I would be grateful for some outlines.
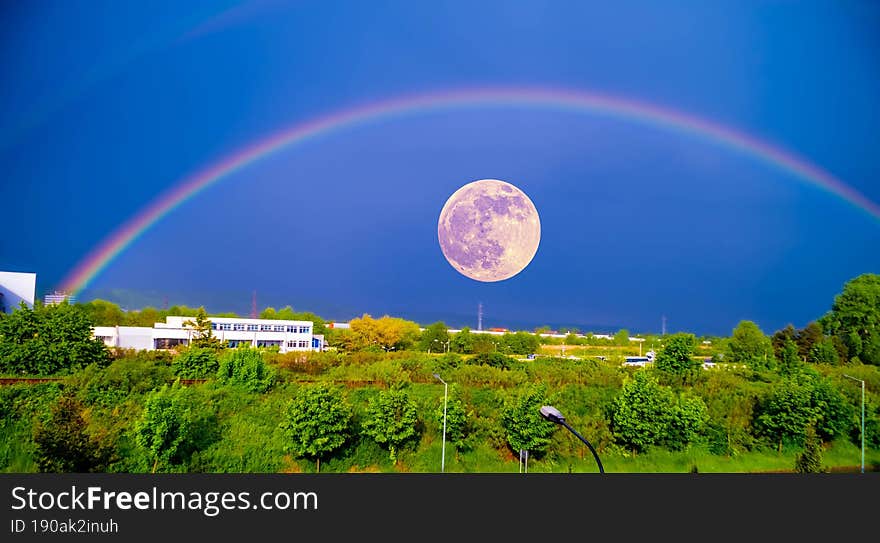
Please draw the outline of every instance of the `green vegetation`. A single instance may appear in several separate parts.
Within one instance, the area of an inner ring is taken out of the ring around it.
[[[569,336],[555,345],[525,333],[492,336],[465,331],[452,335],[442,322],[429,326],[427,336],[408,320],[364,316],[354,331],[329,330],[337,351],[282,354],[268,349],[192,347],[166,352],[111,352],[85,332],[94,318],[84,305],[23,308],[0,318],[0,361],[7,376],[52,377],[58,381],[0,385],[0,470],[8,472],[63,471],[162,472],[439,471],[443,415],[443,386],[431,374],[438,373],[451,385],[447,413],[446,470],[453,472],[517,472],[519,449],[530,450],[529,472],[596,471],[595,461],[580,441],[538,416],[540,405],[555,405],[596,448],[607,472],[720,472],[856,470],[859,463],[861,390],[846,374],[866,381],[866,469],[880,470],[880,370],[867,345],[872,333],[852,328],[849,302],[834,305],[835,325],[824,329],[826,317],[799,330],[790,326],[767,338],[754,323],[740,323],[730,338],[699,338],[686,334],[646,338],[644,343]],[[621,357],[651,346],[659,351],[655,368],[623,367]],[[857,335],[862,343],[858,354],[848,355]],[[576,358],[555,356],[564,345]],[[711,358],[717,365],[705,368],[701,362]],[[192,313],[198,327],[199,310]]]

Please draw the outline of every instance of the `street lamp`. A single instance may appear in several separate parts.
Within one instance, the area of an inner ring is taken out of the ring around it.
[[[448,384],[441,378],[439,374],[435,373],[432,375],[437,379],[444,384],[444,400],[443,423],[443,430],[442,445],[441,452],[442,450],[441,463],[441,473],[445,471],[445,440],[446,428],[447,410]]]
[[[540,409],[540,413],[542,417],[551,422],[563,425],[584,443],[586,444],[592,453],[598,465],[599,471],[600,473],[604,473],[603,467],[598,455],[592,445],[566,422],[565,418],[555,407],[549,406],[542,406]]]
[[[865,432],[864,428],[865,412],[865,381],[845,374],[843,376],[861,383],[861,400],[862,404],[861,415],[861,473],[864,473],[864,446]]]

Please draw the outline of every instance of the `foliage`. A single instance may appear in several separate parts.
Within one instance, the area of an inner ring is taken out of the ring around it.
[[[143,413],[134,426],[135,441],[152,462],[152,473],[162,469],[170,469],[173,465],[183,463],[193,451],[198,448],[199,427],[200,419],[197,408],[197,401],[192,390],[177,384],[170,386],[164,385],[158,390],[148,395],[145,399]]]
[[[350,333],[345,336],[347,342],[343,347],[348,350],[360,350],[375,347],[383,351],[396,350],[403,350],[413,346],[421,333],[417,323],[386,315],[378,319],[374,319],[370,314],[365,314],[361,317],[350,320]]]
[[[53,403],[48,419],[39,422],[34,426],[33,437],[36,447],[35,456],[40,472],[67,473],[80,473],[102,471],[108,460],[108,451],[102,449],[96,441],[91,438],[87,431],[87,424],[83,417],[83,405],[70,393],[61,396]]]
[[[217,382],[223,384],[230,384],[241,387],[251,392],[266,392],[275,382],[277,374],[275,370],[267,366],[259,350],[246,347],[228,350],[220,357],[217,373]]]
[[[348,438],[352,414],[351,408],[346,404],[340,392],[323,384],[300,388],[287,406],[285,419],[280,426],[285,433],[288,443],[287,449],[301,457],[308,457],[316,460],[320,470],[320,459],[336,451],[343,446]]]
[[[420,351],[435,352],[443,352],[447,351],[451,344],[447,327],[445,323],[441,322],[436,322],[426,327],[422,332],[418,343]]]
[[[811,425],[806,432],[804,451],[796,457],[795,466],[796,473],[821,473],[825,471],[822,466],[821,443],[814,428]]]
[[[446,420],[446,440],[458,449],[467,449],[470,445],[468,439],[472,431],[471,422],[473,412],[467,410],[465,404],[460,397],[459,387],[453,384],[449,389],[449,393],[447,397],[445,418]],[[441,398],[436,413],[436,421],[439,427],[443,428],[444,420],[444,402]]]
[[[470,361],[471,364],[489,366],[501,369],[510,369],[516,361],[513,359],[507,356],[497,352],[484,352],[473,356]]]
[[[802,362],[798,351],[798,347],[793,339],[785,339],[777,352],[779,363],[778,369],[781,375],[791,375],[797,373],[802,368]]]
[[[217,374],[219,366],[219,360],[216,349],[196,346],[193,346],[185,349],[174,357],[171,364],[171,367],[175,375],[182,378],[189,379],[195,379],[212,377]]]
[[[655,367],[659,370],[675,375],[685,375],[699,367],[699,362],[695,362],[692,358],[697,343],[696,336],[692,334],[682,333],[678,333],[672,335],[667,338],[663,346],[657,354],[655,361]]]
[[[281,309],[276,311],[273,307],[266,307],[259,315],[259,319],[269,319],[303,321],[309,321],[313,323],[313,334],[326,335],[328,330],[325,320],[311,312],[305,311],[298,312],[294,311],[292,307],[288,305]]]
[[[845,346],[849,355],[869,364],[880,365],[880,274],[865,273],[847,282],[844,286],[842,292],[835,297],[831,310],[819,320],[826,333],[838,337]]]
[[[808,426],[814,426],[820,439],[828,440],[847,433],[852,422],[852,407],[846,401],[842,394],[833,387],[829,381],[809,372],[803,372],[784,379],[776,385],[771,390],[758,404],[755,414],[755,424],[759,434],[767,437],[777,443],[780,450],[785,443],[803,444]]]
[[[200,307],[195,316],[195,320],[188,320],[183,323],[185,327],[192,327],[194,331],[191,343],[193,347],[216,350],[217,351],[225,349],[226,344],[218,338],[213,335],[211,322],[204,308]]]
[[[141,395],[170,382],[173,377],[170,368],[164,363],[134,358],[117,359],[105,368],[92,364],[66,380],[73,390],[77,390],[78,397],[87,405],[111,406],[121,403],[133,395]]]
[[[701,398],[684,395],[676,396],[672,390],[661,386],[651,372],[643,370],[635,373],[632,378],[624,382],[620,395],[614,401],[611,412],[611,428],[616,440],[636,451],[643,451],[650,445],[666,445],[673,449],[682,449],[694,439],[706,421],[707,408]]]
[[[513,396],[506,401],[501,418],[502,426],[506,432],[507,443],[515,451],[526,450],[539,454],[545,452],[551,441],[551,437],[556,428],[554,424],[544,420],[540,413],[540,408],[548,403],[546,392],[546,387],[542,384],[528,385],[521,394]]]
[[[513,333],[505,333],[501,338],[500,343],[504,352],[523,355],[536,353],[541,345],[537,335],[521,331]]]
[[[106,365],[110,362],[109,352],[102,342],[92,337],[92,325],[86,312],[80,307],[64,303],[49,305],[37,304],[31,309],[23,303],[12,314],[0,314],[0,372],[37,375],[48,375],[71,372],[91,364]]]
[[[404,387],[394,387],[381,392],[369,402],[365,420],[362,425],[364,434],[380,445],[388,448],[392,462],[396,463],[400,447],[418,436],[418,425],[419,421],[416,403],[412,402]]]
[[[830,338],[827,338],[815,343],[809,352],[808,361],[814,364],[823,364],[836,365],[840,363],[840,357],[832,339]]]
[[[757,371],[773,369],[775,365],[774,355],[771,341],[754,322],[745,320],[740,322],[734,330],[728,345],[729,353],[728,361],[733,363],[744,364]]]
[[[473,335],[468,327],[463,327],[460,331],[452,336],[450,340],[450,352],[453,352],[465,354],[469,354],[473,352],[474,342],[474,333]]]
[[[630,332],[626,329],[621,329],[616,333],[615,333],[612,340],[615,345],[628,345],[629,343]]]

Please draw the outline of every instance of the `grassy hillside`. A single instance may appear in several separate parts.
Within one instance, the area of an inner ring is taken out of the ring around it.
[[[597,450],[607,472],[736,472],[791,471],[803,445],[792,439],[780,443],[762,434],[756,425],[756,408],[784,383],[781,375],[723,368],[700,371],[685,380],[658,375],[662,388],[700,398],[706,407],[707,421],[681,451],[653,445],[636,452],[616,435],[611,415],[622,386],[636,373],[654,370],[625,368],[610,360],[541,357],[531,361],[511,361],[510,369],[474,364],[470,357],[416,353],[319,353],[282,355],[267,352],[262,355],[276,376],[273,386],[263,394],[212,379],[187,387],[192,397],[192,421],[198,428],[191,447],[167,466],[168,471],[211,472],[311,472],[317,468],[313,459],[295,457],[289,450],[281,426],[288,403],[300,388],[324,381],[338,387],[355,414],[346,446],[321,462],[320,472],[436,472],[440,471],[442,422],[437,415],[443,401],[443,386],[431,374],[438,373],[454,387],[470,414],[470,435],[461,449],[446,443],[446,470],[452,472],[519,472],[518,454],[510,448],[501,418],[506,403],[536,382],[545,385],[548,401],[566,415],[569,423],[591,441]],[[34,430],[46,421],[61,394],[73,395],[80,404],[88,435],[107,455],[101,470],[123,472],[148,472],[153,468],[133,435],[149,395],[164,383],[176,380],[169,360],[156,357],[122,357],[103,370],[92,366],[54,383],[0,386],[0,469],[6,472],[30,472],[38,469]],[[867,469],[879,469],[877,397],[880,386],[880,373],[875,366],[814,366],[812,370],[825,379],[847,400],[847,427],[842,434],[823,443],[823,466],[833,470],[857,470],[860,459],[859,436],[860,391],[857,384],[843,377],[844,372],[867,381],[868,396]],[[418,409],[417,438],[402,447],[395,464],[386,450],[360,432],[370,399],[394,385],[402,386]],[[598,467],[588,449],[564,428],[557,427],[544,454],[533,452],[529,457],[528,472],[595,472]]]

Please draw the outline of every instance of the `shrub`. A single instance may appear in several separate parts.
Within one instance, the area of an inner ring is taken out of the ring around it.
[[[239,386],[251,392],[265,392],[274,384],[276,376],[275,371],[267,366],[260,352],[255,349],[243,348],[229,350],[221,356],[217,373],[218,383]]]

